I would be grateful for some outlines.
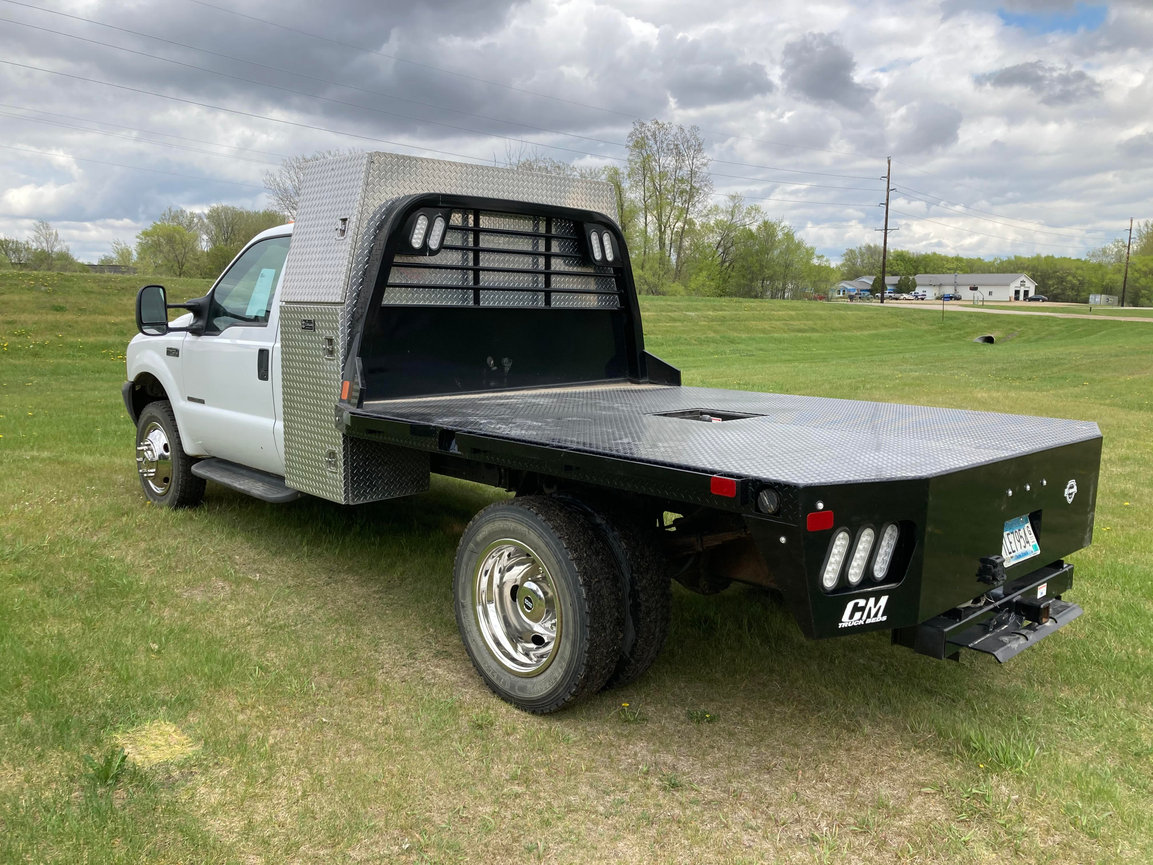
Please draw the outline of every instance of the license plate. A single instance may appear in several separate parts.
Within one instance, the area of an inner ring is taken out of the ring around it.
[[[1029,519],[1027,515],[1015,518],[1005,522],[1003,536],[1002,557],[1006,568],[1040,554],[1040,548]]]

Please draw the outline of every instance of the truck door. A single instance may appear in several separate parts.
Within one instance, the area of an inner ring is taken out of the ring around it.
[[[280,444],[277,440],[276,376],[279,371],[279,358],[273,356],[277,348],[278,311],[275,299],[291,237],[277,235],[251,244],[218,280],[211,293],[207,327],[203,335],[187,335],[183,345],[184,392],[186,400],[183,407],[184,435],[191,439],[191,450],[281,475],[284,470]]]

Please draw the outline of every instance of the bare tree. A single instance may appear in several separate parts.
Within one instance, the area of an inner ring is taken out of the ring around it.
[[[264,176],[265,187],[272,201],[273,206],[291,220],[296,218],[305,168],[311,162],[355,153],[355,150],[331,149],[307,155],[293,156],[284,160],[278,170],[266,172]]]
[[[708,173],[709,160],[698,128],[675,125],[654,119],[648,122],[636,121],[629,135],[628,179],[639,201],[642,224],[642,260],[647,260],[654,251],[661,261],[672,263],[674,278],[680,278],[688,227],[706,205],[713,184]]]
[[[51,262],[59,251],[67,251],[67,247],[62,242],[58,232],[46,220],[36,220],[29,242],[33,250],[42,253],[44,258]]]

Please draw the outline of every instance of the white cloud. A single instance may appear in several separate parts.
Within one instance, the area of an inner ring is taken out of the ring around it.
[[[291,24],[288,30],[186,0],[130,3],[85,2],[56,8],[118,29],[14,5],[5,16],[43,29],[0,23],[6,49],[0,69],[4,133],[0,155],[0,232],[21,235],[35,218],[50,219],[81,259],[98,259],[113,239],[128,240],[168,205],[202,208],[218,201],[262,207],[262,175],[284,156],[337,147],[393,149],[494,159],[530,146],[551,157],[591,164],[619,160],[631,121],[655,117],[700,126],[714,158],[745,166],[715,164],[717,191],[776,199],[762,204],[830,255],[876,238],[885,155],[893,155],[896,184],[932,194],[903,200],[902,229],[896,245],[991,254],[1021,252],[1081,253],[1110,239],[1153,199],[1153,127],[1146,119],[1153,100],[1153,10],[1146,1],[1113,2],[1097,29],[1036,31],[1007,25],[998,12],[1067,13],[1077,8],[1064,0],[795,0],[698,3],[691,0],[459,0],[443,4],[358,2],[340,14],[305,0],[263,0],[243,5],[243,15]],[[1020,220],[1037,220],[1058,234],[1033,233]],[[66,78],[12,63],[93,79]],[[20,149],[62,153],[49,159]]]

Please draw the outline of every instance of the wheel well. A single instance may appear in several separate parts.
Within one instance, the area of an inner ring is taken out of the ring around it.
[[[133,419],[139,418],[141,412],[149,403],[169,398],[159,380],[150,373],[142,373],[134,380],[130,395]]]

